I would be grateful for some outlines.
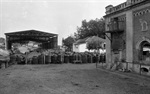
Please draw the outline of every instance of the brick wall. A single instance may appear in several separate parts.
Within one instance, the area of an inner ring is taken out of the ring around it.
[[[115,58],[118,57],[118,58],[120,60],[120,59],[126,59],[126,46],[125,46],[125,42],[126,42],[126,28],[125,27],[126,27],[126,15],[120,15],[120,16],[118,16],[118,19],[119,21],[123,21],[124,22],[124,32],[121,33],[114,33],[114,34],[112,34],[112,44],[115,38],[117,39],[118,43],[121,43],[119,45],[116,45],[116,46],[120,46],[120,47],[117,47],[121,49],[120,51],[122,51],[122,53],[120,54],[120,52],[116,54],[116,52],[114,51],[112,52],[112,61],[114,61]],[[120,56],[120,55],[122,55]],[[120,42],[119,41],[120,41]],[[119,54],[120,54],[120,55]]]
[[[142,38],[145,37],[149,39],[150,39],[150,7],[146,7],[144,8],[133,12],[133,33],[134,31],[133,36],[134,37],[133,41],[134,39],[133,44],[134,45],[133,47],[134,51],[133,49],[134,56],[133,54],[134,57],[133,58],[134,61],[138,61],[139,60],[138,57],[138,49],[137,51],[136,46],[138,43],[139,42],[144,39]],[[148,30],[144,31],[142,31],[141,21],[146,21],[147,22]]]

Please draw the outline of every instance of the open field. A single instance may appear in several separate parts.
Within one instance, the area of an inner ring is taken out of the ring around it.
[[[49,65],[14,65],[6,69],[1,69],[0,72],[0,94],[150,94],[150,80],[146,79],[143,77],[137,78],[137,76],[133,76],[133,77],[126,75],[122,75],[123,73],[122,74],[114,73],[100,69],[96,69],[94,64],[53,64]]]

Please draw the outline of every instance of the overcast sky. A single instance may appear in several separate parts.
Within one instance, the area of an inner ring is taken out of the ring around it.
[[[81,26],[81,24],[82,20],[86,19],[88,21],[91,19],[102,18],[105,14],[105,8],[106,6],[111,4],[113,5],[117,5],[126,1],[127,0],[0,0],[0,37],[5,37],[4,33],[18,31],[28,30],[32,29],[39,30],[52,33],[55,33],[59,35],[59,45],[61,42],[62,38],[66,38],[68,36],[72,34],[77,31],[76,30],[77,26]]]

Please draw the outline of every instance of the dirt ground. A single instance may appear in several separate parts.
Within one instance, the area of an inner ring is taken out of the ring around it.
[[[150,94],[150,80],[149,78],[137,76],[125,73],[121,73],[106,71],[107,70],[97,69],[95,68],[95,64],[57,64],[59,65],[54,64],[52,65],[14,65],[6,69],[1,69],[0,72],[0,94]]]

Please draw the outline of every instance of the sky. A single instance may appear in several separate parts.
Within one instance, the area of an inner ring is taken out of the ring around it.
[[[86,19],[88,21],[92,19],[100,18],[104,16],[105,14],[105,7],[111,4],[115,6],[126,1],[127,0],[0,0],[0,37],[5,37],[4,33],[19,31],[28,30],[34,29],[46,32],[58,34],[58,44],[61,44],[62,39],[74,34],[77,30],[77,26],[81,27],[81,24],[82,20]]]

